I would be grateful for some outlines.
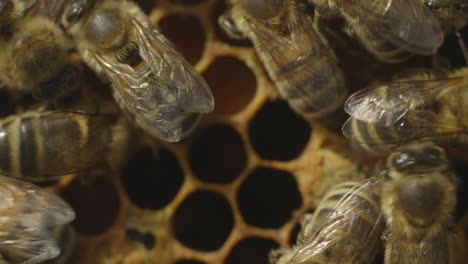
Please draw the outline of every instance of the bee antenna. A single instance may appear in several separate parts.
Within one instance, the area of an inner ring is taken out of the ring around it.
[[[458,32],[456,32],[456,35],[458,39],[459,46],[463,54],[465,61],[465,62],[468,66],[468,50],[465,44],[465,42],[462,37],[460,33]]]

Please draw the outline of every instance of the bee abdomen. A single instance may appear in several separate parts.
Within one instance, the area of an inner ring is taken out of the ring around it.
[[[288,101],[291,107],[308,119],[312,119],[321,117],[336,110],[341,105],[345,98],[346,94],[344,79],[340,70],[336,64],[330,61],[330,57],[320,56],[319,48],[315,51],[312,51],[300,60],[292,62],[286,65],[277,72],[276,76],[280,92],[284,98]],[[320,49],[326,49],[326,46]]]
[[[0,170],[8,176],[19,178],[26,178],[33,181],[51,180],[63,175],[85,169],[103,160],[110,137],[110,130],[106,128],[106,120],[98,117],[94,117],[84,114],[65,112],[51,112],[35,113],[29,112],[20,116],[16,116],[4,122],[0,129]]]

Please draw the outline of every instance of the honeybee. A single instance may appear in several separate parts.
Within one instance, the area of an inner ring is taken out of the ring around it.
[[[442,30],[436,16],[419,0],[378,0],[358,1],[336,0],[307,0],[315,5],[319,13],[338,13],[347,20],[352,33],[355,34],[368,51],[382,61],[390,63],[396,63],[404,60],[410,57],[412,53],[423,55],[433,55],[443,43],[443,37]]]
[[[61,20],[64,27],[74,38],[78,49],[84,61],[96,72],[107,77],[113,85],[113,96],[123,110],[147,133],[171,142],[178,141],[197,123],[199,113],[207,113],[212,111],[214,107],[214,101],[213,96],[207,84],[203,79],[175,49],[168,40],[151,26],[148,18],[135,3],[128,1],[118,1],[106,0],[99,2],[83,0],[73,0],[65,10]]]
[[[351,115],[342,128],[343,134],[356,143],[368,152],[385,151],[403,143],[415,140],[433,140],[439,142],[453,141],[466,142],[467,136],[468,115],[464,109],[467,109],[468,97],[468,68],[463,68],[450,74],[445,78],[434,79],[431,75],[414,76],[414,80],[405,80],[392,82],[374,89],[370,88],[359,91],[349,97],[345,104],[345,111]]]
[[[0,170],[2,175],[23,179],[34,182],[53,180],[67,174],[79,172],[106,164],[111,166],[120,159],[125,150],[128,134],[125,124],[122,120],[115,121],[107,115],[99,115],[67,111],[30,111],[22,114],[8,117],[0,121]]]
[[[231,0],[231,9],[219,18],[219,23],[229,36],[236,38],[247,37],[254,43],[255,48],[269,75],[274,82],[281,96],[288,101],[289,105],[306,119],[310,120],[322,117],[335,111],[341,106],[347,94],[344,83],[344,79],[332,50],[328,48],[326,41],[313,24],[303,8],[296,0],[261,1],[255,0]]]
[[[2,216],[0,222],[0,253],[4,260],[10,263],[35,264],[57,257],[60,253],[60,249],[54,236],[54,229],[59,226],[64,225],[72,221],[76,215],[67,203],[57,196],[31,184],[7,177],[0,176],[0,194],[2,202],[0,208],[0,213]]]
[[[307,263],[326,264],[358,264],[371,263],[379,249],[381,235],[384,227],[384,223],[381,211],[380,195],[381,179],[372,178],[363,182],[352,181],[343,183],[332,188],[324,197],[313,214],[307,214],[304,219],[301,230],[298,235],[297,244],[291,249],[281,249],[274,251],[270,254],[270,262],[276,264],[303,264]]]
[[[390,154],[386,160],[386,168],[385,177],[389,179],[382,184],[382,212],[384,213],[387,225],[385,252],[385,264],[416,263],[433,264],[450,263],[450,258],[448,242],[448,236],[451,223],[451,219],[456,203],[457,179],[451,170],[443,149],[430,142],[410,144],[399,148]]]
[[[47,99],[52,104],[56,104],[77,95],[80,87],[80,68],[71,59],[69,52],[72,46],[70,41],[66,37],[63,32],[57,25],[47,18],[42,16],[28,16],[19,19],[10,25],[8,31],[10,32],[8,36],[0,39],[0,81],[4,84],[11,88],[32,92],[35,97],[39,99]]]

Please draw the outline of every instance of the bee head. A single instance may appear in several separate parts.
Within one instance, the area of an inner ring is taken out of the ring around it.
[[[391,172],[410,174],[418,174],[430,171],[430,172],[441,171],[447,169],[448,163],[444,150],[432,143],[428,142],[416,143],[401,147],[391,154],[389,156],[387,160],[387,166]]]

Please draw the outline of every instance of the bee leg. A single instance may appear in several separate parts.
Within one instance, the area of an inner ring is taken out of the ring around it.
[[[218,23],[219,25],[227,35],[231,38],[241,40],[246,38],[246,37],[239,29],[238,25],[237,25],[232,17],[230,9],[222,15],[218,18]]]

